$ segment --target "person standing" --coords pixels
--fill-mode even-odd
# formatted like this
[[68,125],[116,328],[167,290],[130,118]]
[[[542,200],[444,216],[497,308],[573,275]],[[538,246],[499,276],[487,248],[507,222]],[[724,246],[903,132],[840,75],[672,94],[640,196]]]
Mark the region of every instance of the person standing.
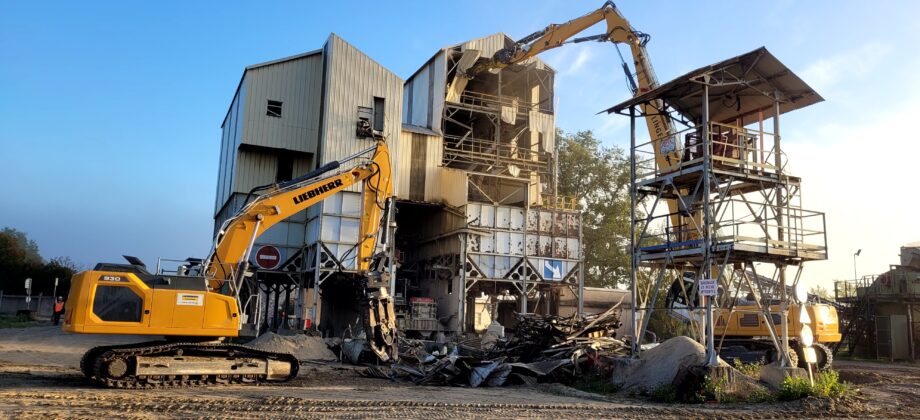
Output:
[[58,325],[61,317],[64,312],[64,306],[65,306],[63,298],[60,296],[58,296],[54,304],[54,308],[52,320],[54,325]]

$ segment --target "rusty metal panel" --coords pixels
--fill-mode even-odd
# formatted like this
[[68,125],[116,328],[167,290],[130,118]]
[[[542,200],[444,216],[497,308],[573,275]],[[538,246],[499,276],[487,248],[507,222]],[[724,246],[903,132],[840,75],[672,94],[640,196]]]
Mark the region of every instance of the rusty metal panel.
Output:
[[557,236],[566,236],[568,232],[567,225],[567,219],[565,213],[554,213],[554,219],[553,234]]
[[524,250],[525,246],[524,241],[524,234],[522,233],[510,232],[510,253],[513,255],[517,255],[519,256],[524,255]]
[[580,259],[580,240],[577,238],[567,238],[567,254],[566,258],[571,259]]
[[536,209],[532,209],[527,212],[526,227],[527,232],[531,232],[534,233],[539,232],[539,225],[540,211]]
[[496,207],[496,216],[495,227],[499,229],[510,229],[511,217],[510,215],[511,211],[511,207],[502,206]]
[[572,213],[568,213],[566,216],[568,220],[567,221],[568,230],[567,235],[576,238],[580,236],[580,225],[581,219],[580,214]]
[[539,243],[539,237],[535,235],[527,235],[525,243],[525,251],[526,255],[530,256],[534,256],[538,255]]
[[553,257],[552,248],[553,242],[551,236],[545,235],[540,235],[539,237],[538,250],[537,255],[543,257]]
[[524,208],[511,208],[509,213],[510,219],[510,229],[518,232],[523,231],[524,227]]
[[553,237],[553,257],[558,258],[568,258],[567,249],[567,243],[566,238],[562,237]]
[[553,213],[544,210],[539,212],[539,232],[543,234],[552,234],[553,230]]

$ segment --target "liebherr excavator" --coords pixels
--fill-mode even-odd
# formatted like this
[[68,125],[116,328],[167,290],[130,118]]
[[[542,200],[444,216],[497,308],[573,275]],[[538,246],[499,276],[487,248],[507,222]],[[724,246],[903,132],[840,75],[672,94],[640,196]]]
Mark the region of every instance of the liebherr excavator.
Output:
[[[624,60],[623,69],[634,95],[638,96],[657,87],[658,83],[646,50],[649,35],[634,29],[620,13],[612,1],[606,1],[600,8],[580,17],[561,24],[552,24],[517,41],[511,46],[497,51],[493,56],[470,67],[466,72],[466,78],[473,78],[484,72],[498,70],[524,61],[541,53],[567,44],[591,41],[609,42],[629,46],[632,55],[635,77]],[[681,154],[674,134],[679,132],[663,110],[665,105],[658,99],[641,105],[648,129],[657,167],[664,173],[677,169],[681,162]],[[771,357],[768,349],[773,343],[759,338],[770,336],[769,327],[779,331],[780,325],[767,326],[763,322],[752,328],[741,321],[740,314],[717,308],[716,313],[720,320],[714,331],[734,348],[743,347],[750,353],[763,353],[768,362]],[[820,304],[809,304],[806,309],[815,321],[814,336],[818,353],[818,367],[823,369],[831,366],[832,354],[824,344],[840,341],[836,310],[832,306]],[[702,212],[680,209],[677,200],[667,199],[671,225],[682,240],[696,239],[697,232],[681,227],[702,225]],[[606,22],[606,33],[578,38],[571,38],[600,22]],[[799,308],[794,306],[790,316],[790,329],[797,337],[802,328],[801,324],[794,324],[792,319],[798,319]],[[799,354],[802,348],[792,339],[792,350]],[[753,310],[754,306],[736,306],[736,309]],[[779,311],[779,305],[771,305],[771,311]],[[718,271],[713,271],[712,276],[718,276]]]
[[[149,273],[138,259],[127,257],[129,264],[100,263],[94,269],[74,275],[62,328],[65,332],[86,334],[163,335],[165,340],[118,346],[94,347],[83,356],[80,367],[86,376],[105,386],[122,388],[286,381],[296,376],[299,366],[297,359],[289,354],[260,351],[241,345],[226,343],[225,339],[239,336],[243,325],[240,292],[246,279],[252,275],[248,262],[254,241],[273,225],[353,185],[363,184],[363,213],[357,250],[358,288],[362,289],[363,322],[369,348],[383,361],[397,358],[395,317],[392,298],[385,292],[388,281],[383,264],[383,253],[378,251],[377,235],[392,193],[391,163],[387,143],[379,136],[376,146],[345,159],[329,163],[297,179],[256,189],[262,192],[220,227],[210,257],[202,262],[199,276],[169,276]],[[346,162],[361,159],[351,169],[336,171]]]

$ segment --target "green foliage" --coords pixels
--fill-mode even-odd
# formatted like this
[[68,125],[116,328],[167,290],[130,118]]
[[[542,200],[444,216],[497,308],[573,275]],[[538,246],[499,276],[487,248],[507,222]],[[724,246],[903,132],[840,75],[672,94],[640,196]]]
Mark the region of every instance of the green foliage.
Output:
[[849,391],[849,386],[845,383],[840,381],[838,371],[828,370],[818,373],[815,377],[815,384],[813,388],[815,395],[836,398],[845,396]]
[[709,376],[705,376],[699,396],[702,402],[709,401],[717,401],[721,402],[725,399],[726,395],[725,389],[727,384],[727,379],[725,378],[714,379]]
[[614,287],[619,283],[628,282],[631,263],[628,247],[630,224],[629,197],[629,163],[622,148],[606,147],[589,131],[582,131],[572,134],[557,130],[557,139],[559,146],[559,163],[558,186],[560,195],[576,197],[583,205],[583,234],[586,266],[585,285],[597,287]]
[[59,278],[59,286],[57,290],[59,295],[66,295],[69,288],[70,278],[80,268],[69,257],[54,258],[46,262],[41,256],[37,244],[24,233],[12,228],[4,228],[0,233],[0,289],[9,294],[24,294],[24,279],[33,278],[32,294],[52,295],[54,288],[54,279]]
[[756,363],[743,363],[740,359],[736,358],[733,363],[733,367],[740,372],[745,375],[751,377],[755,379],[759,379],[762,366],[762,364]]
[[786,377],[781,384],[778,396],[779,399],[785,401],[800,399],[812,395],[812,389],[810,384],[808,378],[796,377]]
[[749,403],[760,403],[775,402],[777,398],[775,395],[768,390],[763,388],[755,388],[749,392],[745,395],[744,402]]
[[811,385],[808,378],[797,378],[789,377],[785,378],[781,386],[778,396],[780,400],[793,400],[811,396],[837,398],[845,396],[849,391],[849,387],[846,383],[840,382],[838,372],[831,370],[815,374],[814,386]]

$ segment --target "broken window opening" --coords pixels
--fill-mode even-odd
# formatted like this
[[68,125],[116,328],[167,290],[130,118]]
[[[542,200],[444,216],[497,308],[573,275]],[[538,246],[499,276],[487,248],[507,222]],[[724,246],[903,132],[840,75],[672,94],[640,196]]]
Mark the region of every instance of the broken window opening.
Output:
[[266,114],[267,116],[281,118],[282,116],[282,108],[283,102],[274,100],[267,100],[267,109]]
[[373,97],[373,130],[380,132],[384,131],[384,119],[385,99],[380,97]]
[[293,177],[293,167],[294,161],[292,156],[288,154],[279,154],[277,161],[277,167],[275,181],[278,182],[290,181]]

